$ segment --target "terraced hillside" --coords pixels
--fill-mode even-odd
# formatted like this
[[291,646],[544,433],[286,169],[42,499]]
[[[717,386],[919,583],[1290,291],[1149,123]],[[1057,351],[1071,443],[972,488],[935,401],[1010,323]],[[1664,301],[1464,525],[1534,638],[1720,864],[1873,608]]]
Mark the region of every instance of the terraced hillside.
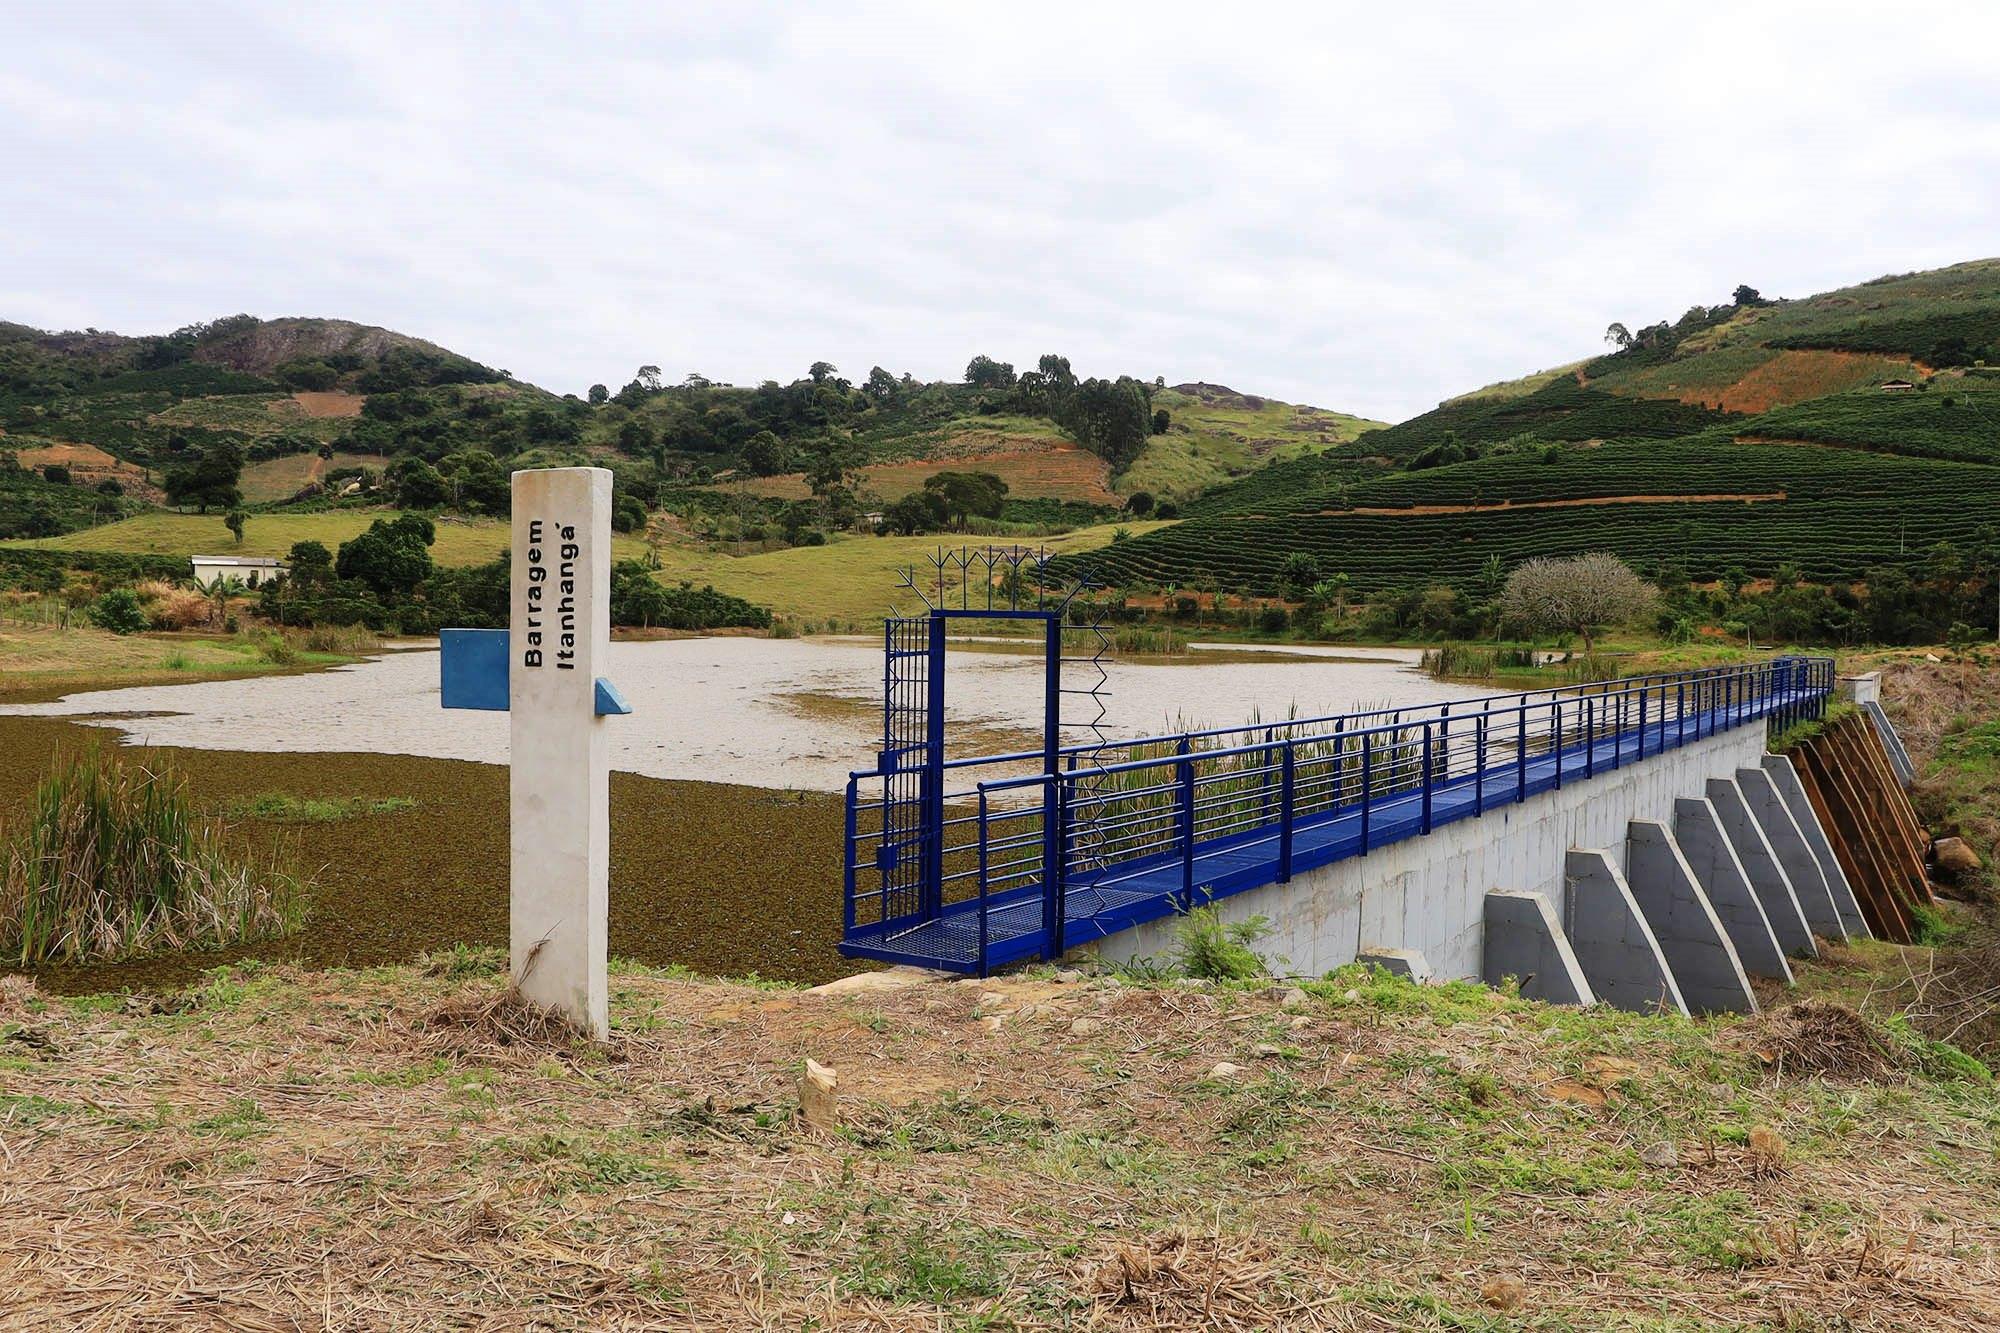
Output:
[[1274,593],[1287,556],[1309,551],[1325,573],[1344,572],[1357,592],[1440,583],[1464,587],[1491,582],[1494,556],[1506,567],[1533,556],[1611,550],[1643,567],[1677,567],[1700,579],[1740,570],[1759,578],[1788,565],[1816,582],[1865,580],[1872,570],[1927,561],[1940,541],[1981,562],[2000,553],[2000,407],[2000,357],[2000,260],[1865,284],[1797,302],[1763,303],[1751,292],[1732,305],[1693,309],[1677,324],[1644,328],[1614,354],[1448,400],[1432,412],[1366,436],[1366,458],[1356,450],[1274,466],[1200,497],[1182,523],[1092,555],[1098,576],[1117,585],[1176,583]]

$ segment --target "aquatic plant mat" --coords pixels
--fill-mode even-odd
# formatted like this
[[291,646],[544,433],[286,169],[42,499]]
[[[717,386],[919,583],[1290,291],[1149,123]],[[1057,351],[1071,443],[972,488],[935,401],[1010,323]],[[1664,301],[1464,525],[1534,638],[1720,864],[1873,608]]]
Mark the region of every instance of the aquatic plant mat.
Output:
[[[508,770],[498,766],[396,755],[244,753],[161,747],[148,753],[171,759],[200,809],[223,815],[244,853],[263,859],[280,850],[313,879],[312,911],[298,934],[248,947],[131,962],[39,969],[35,975],[44,990],[158,989],[183,984],[219,962],[248,957],[325,967],[401,963],[456,944],[506,946]],[[610,946],[613,954],[661,965],[680,963],[703,972],[820,981],[854,970],[839,954],[842,811],[838,795],[652,779],[614,772],[611,785],[612,840]],[[104,730],[54,718],[0,717],[0,825],[19,827],[52,754],[111,739]]]
[[[598,1047],[510,1007],[494,954],[460,949],[417,966],[354,972],[222,968],[184,992],[64,1000],[0,979],[0,1327],[14,1328],[1321,1329],[1694,1328],[1970,1329],[2000,1323],[2000,1108],[1990,1081],[1839,1060],[1766,1059],[1756,1048],[1791,1037],[1790,1055],[1851,1045],[1823,1017],[1766,1027],[1548,1009],[1463,984],[1421,989],[1356,971],[1294,991],[1265,983],[1132,985],[1066,974],[815,993],[614,971],[611,1042]],[[836,1125],[814,1128],[798,1116],[798,1074],[807,1056],[836,1071]]]

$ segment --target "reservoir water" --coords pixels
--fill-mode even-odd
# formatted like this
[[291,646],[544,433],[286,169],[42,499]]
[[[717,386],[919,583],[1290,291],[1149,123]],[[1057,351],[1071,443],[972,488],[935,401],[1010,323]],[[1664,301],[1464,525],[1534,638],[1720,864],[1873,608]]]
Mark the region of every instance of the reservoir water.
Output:
[[[879,641],[857,637],[798,640],[718,637],[613,644],[609,674],[635,707],[633,715],[610,719],[613,767],[645,776],[804,790],[838,791],[850,770],[870,768],[880,743],[883,666]],[[79,693],[54,702],[0,708],[0,713],[67,717],[115,729],[125,743],[228,751],[378,753],[505,763],[508,729],[504,713],[444,712],[438,702],[438,655],[434,648],[406,648],[326,672]],[[1417,671],[1415,652],[1385,649],[1197,647],[1183,657],[1110,660],[1103,685],[1104,733],[1111,739],[1474,696],[1485,691],[1435,681]],[[1016,644],[955,640],[949,659],[946,699],[954,756],[1032,748],[1037,745],[1044,675],[1040,658]],[[1098,710],[1082,695],[1067,695],[1064,719],[1071,740]],[[1073,661],[1063,683],[1078,690],[1095,681],[1095,673]]]

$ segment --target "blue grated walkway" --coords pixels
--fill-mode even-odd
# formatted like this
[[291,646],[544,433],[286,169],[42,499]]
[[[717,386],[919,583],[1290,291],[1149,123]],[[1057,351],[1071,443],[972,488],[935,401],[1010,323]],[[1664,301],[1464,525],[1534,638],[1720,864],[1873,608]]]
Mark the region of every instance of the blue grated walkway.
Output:
[[[947,904],[929,921],[852,928],[840,947],[848,955],[888,962],[979,971],[1046,956],[1240,892],[1281,881],[1281,827],[1277,820],[1194,846],[1191,896],[1185,859],[1179,852],[1126,861],[1094,875],[1073,874],[1064,888],[1062,938],[1050,940],[1042,885],[1035,883],[986,898]],[[1694,713],[1529,757],[1524,769],[1517,758],[1431,783],[1429,825],[1432,829],[1652,758],[1657,754],[1822,697],[1805,690],[1776,692],[1750,708]],[[1426,833],[1423,789],[1414,789],[1299,817],[1292,830],[1291,876]]]

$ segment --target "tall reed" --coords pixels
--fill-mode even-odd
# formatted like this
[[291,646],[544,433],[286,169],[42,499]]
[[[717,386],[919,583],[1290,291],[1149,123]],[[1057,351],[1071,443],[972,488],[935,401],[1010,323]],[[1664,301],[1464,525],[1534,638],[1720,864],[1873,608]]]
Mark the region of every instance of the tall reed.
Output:
[[310,892],[306,882],[273,859],[261,865],[225,849],[222,824],[200,816],[178,772],[112,758],[96,747],[59,764],[38,786],[27,826],[0,851],[0,955],[20,965],[119,959],[172,950],[200,950],[288,934],[302,924]]

